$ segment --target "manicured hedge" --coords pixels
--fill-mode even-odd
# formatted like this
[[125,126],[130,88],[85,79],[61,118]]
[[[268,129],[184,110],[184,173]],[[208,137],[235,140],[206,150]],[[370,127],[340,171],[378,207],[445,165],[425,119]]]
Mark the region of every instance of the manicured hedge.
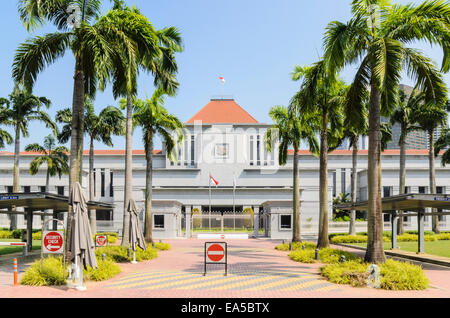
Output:
[[[133,258],[133,252],[131,252],[131,256],[129,258],[127,248],[119,245],[114,246],[108,246],[99,248],[95,251],[97,258],[101,258],[104,253],[106,256],[106,258],[118,263],[131,261]],[[147,245],[147,250],[144,251],[137,247],[136,256],[136,261],[149,260],[154,259],[158,257],[157,249]]]
[[[345,260],[353,260],[357,258],[356,255],[346,251],[335,249],[329,248],[319,249],[319,260],[324,263],[334,263],[339,262],[341,256],[345,256]],[[307,248],[309,249],[298,249],[289,253],[289,257],[293,260],[298,262],[307,263],[316,263],[315,256],[315,249]]]
[[[316,245],[315,243],[306,241],[304,242],[296,242],[292,243],[292,250],[302,249],[302,247],[303,245],[305,249],[315,249]],[[289,251],[289,243],[285,243],[276,246],[275,249],[282,251]]]

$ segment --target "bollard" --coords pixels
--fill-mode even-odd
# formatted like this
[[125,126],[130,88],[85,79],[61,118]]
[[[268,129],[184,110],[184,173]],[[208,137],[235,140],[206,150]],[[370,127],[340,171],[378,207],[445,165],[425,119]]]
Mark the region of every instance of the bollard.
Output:
[[128,248],[127,251],[128,258],[132,257],[131,256],[131,248]]
[[343,263],[347,260],[346,259],[344,255],[341,255],[339,262]]
[[289,245],[289,250],[292,251],[292,242],[290,242]]
[[315,250],[315,260],[319,260],[319,250],[317,247]]
[[17,258],[14,258],[14,267],[13,265],[14,273],[14,286],[17,286],[18,284],[18,271]]
[[305,249],[305,245],[303,245],[301,247],[303,251]]
[[106,255],[104,252],[102,255],[102,260],[105,261],[106,259]]
[[152,243],[152,247],[155,248],[155,244],[153,240]]

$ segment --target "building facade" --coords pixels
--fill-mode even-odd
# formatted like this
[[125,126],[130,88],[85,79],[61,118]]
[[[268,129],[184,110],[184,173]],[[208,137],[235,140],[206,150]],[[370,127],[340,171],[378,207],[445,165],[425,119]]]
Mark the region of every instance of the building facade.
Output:
[[[279,239],[288,239],[292,237],[292,187],[293,151],[289,152],[288,161],[285,166],[278,165],[278,148],[275,142],[270,153],[265,148],[265,135],[271,125],[258,122],[232,99],[213,99],[187,122],[183,133],[184,137],[174,151],[178,160],[172,163],[164,149],[153,152],[153,237],[158,238],[180,237],[192,235],[193,231],[203,229],[207,231],[212,222],[214,227],[237,227],[251,221],[255,224],[254,234]],[[97,223],[100,231],[121,231],[123,219],[125,163],[125,150],[95,150],[95,200],[115,204],[114,211],[97,211]],[[319,213],[319,159],[306,150],[301,150],[299,163],[301,222],[303,233],[316,233]],[[328,187],[329,198],[328,215],[332,221],[332,198],[342,193],[351,193],[352,150],[337,150],[329,154],[328,165],[329,174]],[[29,175],[29,166],[36,153],[22,153],[20,164],[20,185],[23,192],[49,192],[68,195],[68,177],[52,177],[50,189],[45,189],[45,167],[35,176]],[[407,150],[407,186],[410,193],[428,192],[429,187],[427,150]],[[386,150],[382,157],[382,182],[384,195],[394,195],[399,193],[399,150]],[[143,217],[146,160],[144,150],[133,150],[133,196],[141,210],[141,220]],[[13,153],[3,151],[0,155],[0,193],[12,192],[12,175]],[[358,154],[358,200],[367,200],[367,150],[360,150]],[[439,192],[450,193],[450,168],[441,167],[439,156],[436,160],[436,182]],[[83,187],[88,190],[88,152],[84,151],[84,166]],[[8,223],[7,216],[0,213],[0,227]],[[448,228],[450,223],[443,215],[440,228]],[[415,220],[407,220],[414,229]],[[342,223],[341,230],[345,231],[348,225]],[[426,226],[431,226],[431,220],[426,220]],[[212,178],[219,184],[212,183]],[[389,225],[389,218],[384,219]]]

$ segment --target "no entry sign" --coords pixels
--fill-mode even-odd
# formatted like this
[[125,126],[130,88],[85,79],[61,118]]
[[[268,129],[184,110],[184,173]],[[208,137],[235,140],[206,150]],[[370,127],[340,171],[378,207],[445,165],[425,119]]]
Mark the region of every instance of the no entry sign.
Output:
[[223,243],[213,243],[207,247],[206,254],[207,258],[209,262],[218,263],[224,263],[226,259],[225,257],[225,253],[226,245],[225,247]]
[[209,264],[224,264],[225,266],[225,276],[227,273],[227,243],[223,242],[206,242],[205,244],[204,257],[204,276],[206,273],[206,265]]
[[64,248],[64,236],[63,231],[47,231],[43,232],[43,253],[50,254],[63,254]]
[[96,247],[102,247],[107,245],[107,235],[96,235],[95,241],[96,245]]

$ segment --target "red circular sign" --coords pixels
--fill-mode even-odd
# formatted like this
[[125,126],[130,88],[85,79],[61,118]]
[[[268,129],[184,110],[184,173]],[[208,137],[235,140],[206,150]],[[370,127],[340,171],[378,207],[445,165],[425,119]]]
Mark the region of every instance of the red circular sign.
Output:
[[207,250],[206,254],[210,261],[215,262],[219,262],[223,259],[225,255],[225,251],[223,247],[221,245],[217,244],[213,244],[207,248]]
[[97,237],[96,235],[96,240],[97,246],[105,246],[107,242],[107,236],[105,235],[98,235]]
[[47,250],[51,252],[53,252],[57,251],[61,249],[63,245],[63,238],[60,233],[56,232],[49,232],[45,235],[44,240],[44,245]]

